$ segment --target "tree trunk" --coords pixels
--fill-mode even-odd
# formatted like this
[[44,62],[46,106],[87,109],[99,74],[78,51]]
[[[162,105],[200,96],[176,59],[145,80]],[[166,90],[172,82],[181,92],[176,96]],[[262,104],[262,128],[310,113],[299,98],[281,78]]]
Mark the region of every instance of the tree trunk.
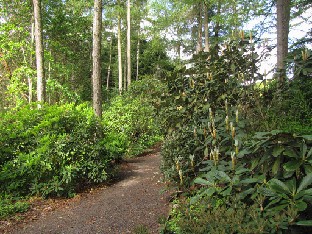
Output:
[[131,82],[131,21],[130,23],[131,17],[130,13],[131,15],[130,7],[131,9],[131,4],[130,0],[128,0],[127,3],[127,86],[129,89]]
[[203,3],[204,7],[204,25],[205,41],[205,50],[203,51],[208,52],[209,50],[209,30],[208,26],[209,22],[208,17],[208,11],[207,4],[205,3]]
[[[118,82],[119,94],[123,93],[122,92],[123,86],[123,82],[122,63],[122,59],[121,42],[121,20],[120,11],[118,14],[118,36],[117,34],[118,40]],[[120,5],[120,0],[118,1],[118,5]]]
[[111,71],[112,55],[112,46],[113,38],[111,38],[110,43],[109,62],[107,76],[107,81],[106,88],[108,91],[109,87],[110,77]]
[[[32,91],[33,87],[33,81],[31,76],[28,76],[27,81],[28,79],[28,91],[29,95],[28,96],[28,100],[29,104],[31,103],[33,99],[33,95]],[[32,16],[31,23],[31,37],[30,39],[31,47],[33,50],[33,48],[35,41],[34,34],[35,26],[34,19]],[[29,63],[31,68],[33,64],[33,57],[32,53],[30,53]]]
[[125,55],[124,60],[124,77],[123,75],[124,79],[124,90],[127,90],[127,86],[128,88],[127,83],[127,59]]
[[233,11],[234,25],[234,29],[235,33],[238,32],[238,19],[237,8],[237,4],[235,1],[232,6],[233,7]]
[[93,108],[96,115],[100,118],[102,117],[102,106],[101,77],[101,43],[102,15],[102,0],[95,0],[94,3],[94,9],[93,30],[93,48],[92,55],[93,65],[92,74],[93,102]]
[[[47,80],[49,81],[51,78],[51,62],[49,59],[48,66],[48,76]],[[47,96],[47,100],[49,105],[51,104],[51,92],[49,92]],[[51,52],[50,50],[50,54],[51,56]]]
[[[215,42],[218,43],[219,37],[220,24],[219,20],[217,20],[214,30]],[[220,15],[221,13],[221,1],[219,0],[217,4],[218,4],[217,7],[217,15]]]
[[197,41],[197,45],[196,52],[198,53],[203,50],[202,45],[202,3],[199,3],[198,6],[198,26]]
[[41,0],[33,0],[34,12],[35,26],[35,30],[34,34],[35,36],[36,56],[37,77],[37,101],[40,102],[44,102],[45,100],[45,83],[44,64],[44,60],[43,39],[42,33],[41,12]]
[[176,43],[178,43],[177,48],[177,50],[179,62],[181,62],[182,55],[181,52],[182,40],[180,40]]
[[140,79],[139,78],[139,67],[140,51],[140,30],[139,28],[138,34],[137,49],[137,54],[136,58],[137,56],[136,67],[136,80]]
[[285,80],[286,76],[285,60],[287,56],[288,52],[288,36],[289,32],[290,10],[290,6],[291,0],[277,0],[277,68],[278,78],[281,83]]

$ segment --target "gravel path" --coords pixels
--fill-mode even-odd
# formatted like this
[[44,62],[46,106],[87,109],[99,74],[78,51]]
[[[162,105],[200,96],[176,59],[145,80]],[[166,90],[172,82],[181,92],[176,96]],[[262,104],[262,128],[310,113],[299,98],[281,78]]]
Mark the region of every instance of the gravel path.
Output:
[[134,230],[141,226],[147,227],[150,233],[159,233],[159,218],[167,216],[168,208],[168,193],[162,194],[160,192],[164,186],[161,182],[161,175],[159,170],[160,156],[158,152],[154,152],[143,157],[127,160],[119,177],[117,182],[110,186],[95,189],[76,198],[67,200],[66,204],[53,209],[54,208],[39,206],[40,214],[35,220],[28,220],[21,224],[15,225],[13,230],[7,229],[8,233],[20,234],[25,233],[33,234],[42,233],[65,234],[76,233],[91,234],[100,233],[106,234],[119,233],[135,233]]

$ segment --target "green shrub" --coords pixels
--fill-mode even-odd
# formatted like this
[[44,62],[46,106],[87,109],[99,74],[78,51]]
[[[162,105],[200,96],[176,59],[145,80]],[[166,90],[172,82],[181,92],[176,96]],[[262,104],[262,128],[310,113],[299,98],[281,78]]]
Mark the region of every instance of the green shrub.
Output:
[[148,148],[157,142],[162,139],[162,135],[159,124],[159,119],[157,115],[157,107],[159,100],[158,96],[161,91],[162,84],[158,80],[147,77],[148,78],[132,83],[130,91],[120,96],[116,96],[107,107],[104,112],[102,122],[108,133],[105,140],[105,145],[106,147],[114,157],[122,157],[123,155],[132,156],[142,153],[144,149]]
[[240,147],[245,136],[244,128],[246,124],[243,118],[243,107],[238,105],[243,101],[250,87],[242,85],[252,79],[256,73],[256,69],[253,64],[257,55],[250,57],[244,54],[247,49],[240,41],[232,41],[226,44],[224,51],[220,54],[216,51],[218,47],[212,48],[211,52],[198,55],[194,57],[194,66],[189,69],[181,69],[167,79],[169,92],[163,99],[164,107],[162,114],[165,121],[165,126],[169,129],[167,138],[162,149],[163,164],[162,169],[165,174],[168,178],[176,182],[182,173],[184,178],[193,179],[199,164],[203,159],[218,151],[222,157],[231,157],[231,153],[235,148]]
[[7,218],[7,217],[16,213],[22,213],[28,210],[29,206],[30,205],[26,202],[22,201],[18,199],[14,199],[6,197],[0,196],[0,219],[2,219]]
[[71,196],[81,186],[88,183],[95,183],[103,181],[107,178],[109,163],[112,159],[105,148],[103,139],[104,135],[104,130],[90,107],[86,104],[76,106],[72,104],[68,104],[60,106],[46,106],[38,110],[29,106],[7,112],[3,117],[1,124],[3,127],[0,132],[1,146],[0,156],[1,160],[0,169],[0,187],[1,191],[18,196],[20,195],[37,194],[45,196],[51,195],[56,196]]
[[[178,203],[179,209],[173,209],[169,223],[168,233],[284,233],[284,230],[298,230],[298,226],[312,226],[311,210],[312,204],[312,150],[311,135],[309,90],[304,89],[295,81],[286,82],[282,88],[271,83],[272,87],[261,90],[261,86],[247,84],[256,78],[257,71],[253,52],[248,54],[247,47],[238,42],[231,42],[224,46],[222,53],[214,52],[215,48],[209,53],[198,54],[194,59],[194,66],[190,69],[181,69],[167,80],[169,90],[162,102],[166,108],[162,112],[168,132],[162,148],[162,170],[168,180],[174,183],[186,198],[185,204],[181,198]],[[273,130],[276,126],[281,130]]]
[[171,219],[167,223],[165,233],[188,234],[193,233],[199,234],[214,233],[244,233],[248,234],[277,233],[281,233],[287,226],[290,219],[286,212],[261,211],[256,204],[249,206],[239,201],[235,201],[235,199],[230,199],[225,202],[223,201],[213,201],[209,198],[205,197],[196,203],[190,205],[189,200],[177,202],[171,212]]
[[[26,197],[30,195],[53,196],[73,196],[75,192],[79,190],[88,184],[101,182],[106,180],[112,172],[113,166],[116,160],[124,156],[137,155],[163,138],[159,124],[159,119],[157,113],[163,86],[158,80],[147,77],[143,80],[133,83],[129,92],[111,99],[109,104],[105,107],[102,122],[95,116],[92,108],[87,104],[76,105],[72,104],[56,105],[49,106],[45,105],[39,110],[35,104],[13,109],[0,113],[0,196],[7,197]],[[0,204],[1,218],[22,209],[19,203],[11,199],[2,199]]]
[[254,104],[252,107],[247,110],[248,118],[252,126],[252,131],[270,131],[273,129],[277,129],[292,133],[293,132],[300,134],[310,134],[312,131],[312,93],[310,88],[312,84],[312,79],[307,77],[304,78],[296,77],[294,79],[285,81],[284,85],[280,85],[275,79],[269,82],[265,81],[266,84],[261,88],[258,87],[252,100]]

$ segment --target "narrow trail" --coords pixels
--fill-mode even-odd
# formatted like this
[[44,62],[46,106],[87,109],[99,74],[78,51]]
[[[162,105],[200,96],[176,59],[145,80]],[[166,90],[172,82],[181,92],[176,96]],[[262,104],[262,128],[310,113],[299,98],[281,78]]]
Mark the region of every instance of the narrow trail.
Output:
[[88,193],[78,196],[79,198],[71,199],[64,205],[51,210],[47,207],[41,207],[41,210],[48,210],[39,214],[35,220],[28,220],[13,226],[15,227],[5,233],[23,234],[21,233],[34,234],[40,233],[67,234],[74,233],[93,234],[97,233],[110,234],[114,233],[118,234],[131,233],[140,226],[144,226],[149,229],[149,233],[159,233],[159,218],[167,215],[168,209],[168,194],[161,194],[160,192],[164,186],[161,181],[161,175],[159,170],[160,158],[159,152],[154,152],[142,157],[128,160],[123,165],[123,169],[119,176],[118,181],[112,185],[92,190]]

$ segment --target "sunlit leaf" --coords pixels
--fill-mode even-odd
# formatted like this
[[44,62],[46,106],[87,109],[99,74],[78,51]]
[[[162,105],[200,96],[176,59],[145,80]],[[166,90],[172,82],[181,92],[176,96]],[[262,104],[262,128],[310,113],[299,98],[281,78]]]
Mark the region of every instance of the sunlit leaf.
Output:
[[302,180],[298,188],[297,192],[299,192],[306,188],[310,185],[312,184],[312,173],[311,173],[307,175],[302,179]]
[[287,186],[286,184],[281,181],[277,179],[273,179],[269,181],[270,188],[274,191],[278,193],[282,193],[282,194],[284,193],[289,194],[291,192]]
[[303,226],[312,226],[312,220],[302,220],[304,221],[300,221],[296,222],[296,225]]
[[194,180],[194,184],[195,183],[203,185],[211,185],[213,184],[209,181],[202,178],[197,178]]
[[283,168],[287,171],[294,171],[298,169],[300,167],[301,163],[299,160],[292,160],[294,161],[290,161],[285,164],[284,164]]

